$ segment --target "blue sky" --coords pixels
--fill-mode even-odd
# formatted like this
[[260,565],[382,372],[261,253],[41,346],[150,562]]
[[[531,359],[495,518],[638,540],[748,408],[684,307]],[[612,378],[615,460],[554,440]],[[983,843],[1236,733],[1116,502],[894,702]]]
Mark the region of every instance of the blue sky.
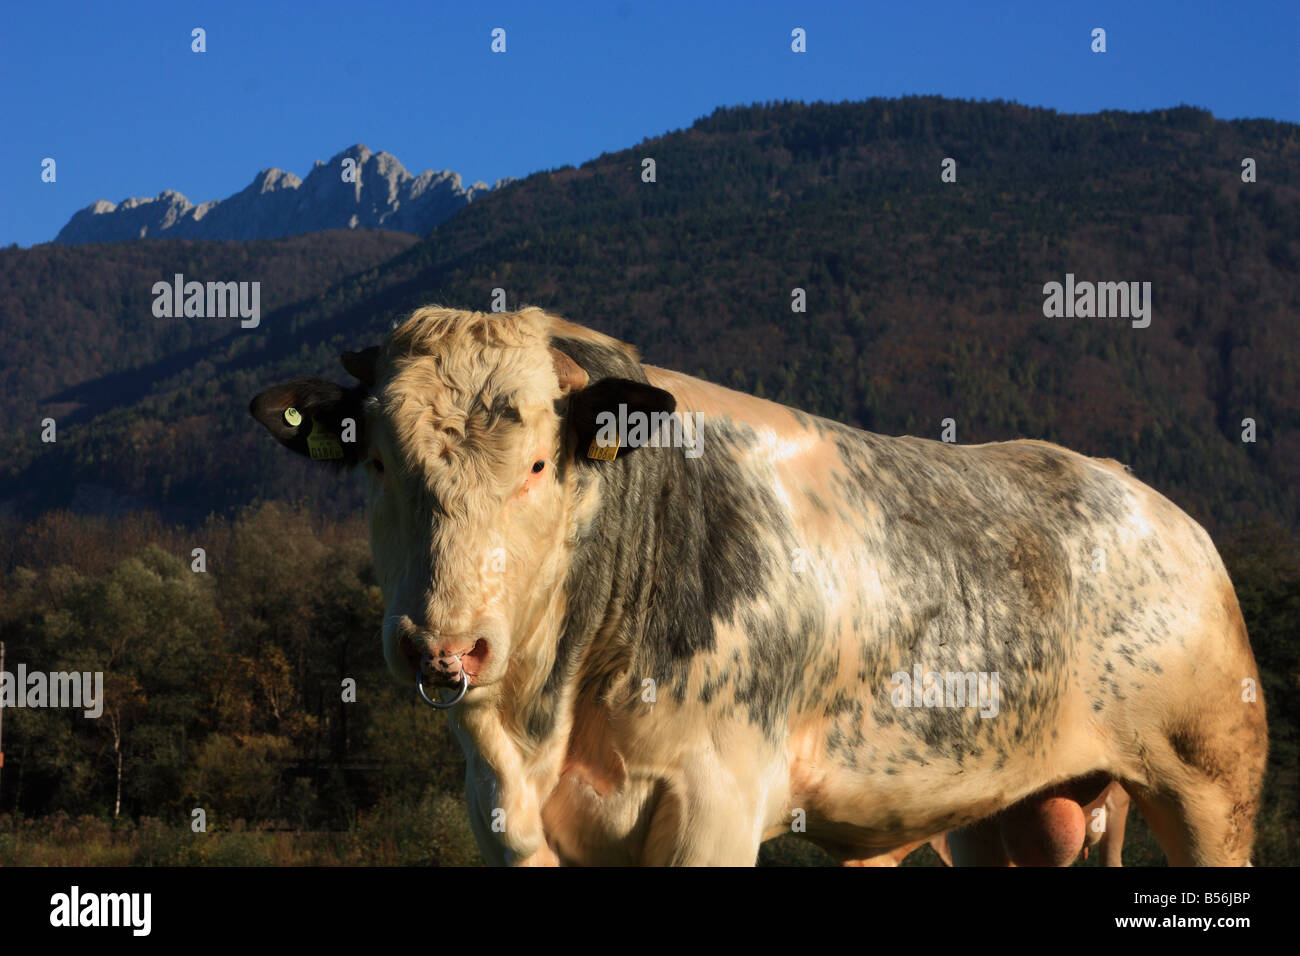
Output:
[[[393,153],[412,171],[448,168],[486,182],[585,160],[689,124],[715,107],[773,99],[838,100],[910,94],[1009,100],[1071,112],[1152,109],[1186,103],[1207,108],[1220,118],[1262,117],[1300,122],[1300,3],[1104,2],[750,2],[433,3],[392,0],[384,3],[170,2],[6,3],[0,25],[0,244],[48,242],[75,211],[94,201],[178,190],[194,202],[224,197],[245,187],[259,169],[274,165],[301,175],[355,141]],[[507,29],[507,53],[495,56],[488,48],[493,27]],[[1100,56],[1089,49],[1092,28],[1106,28],[1108,52]],[[808,54],[790,53],[790,30],[807,30]],[[207,30],[207,53],[190,52],[190,30]],[[41,183],[41,160],[57,159],[57,183]]]

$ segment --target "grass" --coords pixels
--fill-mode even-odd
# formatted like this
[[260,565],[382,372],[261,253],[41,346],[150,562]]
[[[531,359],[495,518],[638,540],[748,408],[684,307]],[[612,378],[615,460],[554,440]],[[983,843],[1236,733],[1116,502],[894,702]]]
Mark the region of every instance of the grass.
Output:
[[[291,830],[272,824],[247,825],[240,819],[226,827],[211,825],[205,833],[193,833],[188,824],[177,824],[150,817],[115,822],[94,816],[71,817],[63,812],[35,819],[0,815],[0,866],[475,866],[483,864],[471,833],[463,796],[429,789],[415,802],[387,801],[360,815],[353,828],[343,831]],[[1300,866],[1295,823],[1280,800],[1266,800],[1258,819],[1254,863],[1261,866]],[[763,843],[758,860],[760,866],[829,866],[834,862],[823,850],[792,834]],[[1165,859],[1144,820],[1133,810],[1128,819],[1124,851],[1125,866],[1165,866]],[[943,866],[929,845],[910,854],[903,866]],[[1076,861],[1076,866],[1099,866],[1098,854]]]
[[226,827],[210,826],[206,832],[194,833],[187,824],[178,825],[150,817],[114,822],[90,816],[71,817],[62,813],[40,818],[0,817],[0,866],[456,866],[481,865],[462,798],[429,790],[417,804],[383,804],[362,815],[352,829],[345,831],[284,830],[267,823],[249,827],[240,819]]

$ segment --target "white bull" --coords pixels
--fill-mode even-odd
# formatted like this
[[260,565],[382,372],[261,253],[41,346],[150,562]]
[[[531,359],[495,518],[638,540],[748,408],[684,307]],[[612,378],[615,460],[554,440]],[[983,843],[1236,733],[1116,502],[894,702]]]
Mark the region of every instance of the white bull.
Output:
[[[794,828],[847,862],[867,860],[1020,807],[1030,829],[1059,795],[1084,803],[1110,780],[1123,784],[1175,864],[1246,865],[1268,745],[1258,675],[1231,583],[1208,535],[1176,506],[1114,464],[1034,440],[967,446],[871,434],[640,362],[632,347],[536,310],[489,314],[422,308],[377,347],[343,357],[355,387],[302,378],[262,392],[251,412],[292,450],[363,467],[376,568],[387,604],[383,638],[390,667],[403,679],[465,695],[450,713],[469,760],[468,791],[475,831],[488,861],[519,863],[753,864],[761,841]],[[651,421],[675,410],[676,430],[655,441],[635,425],[621,435],[609,423]],[[341,441],[349,417],[358,424],[356,442]]]

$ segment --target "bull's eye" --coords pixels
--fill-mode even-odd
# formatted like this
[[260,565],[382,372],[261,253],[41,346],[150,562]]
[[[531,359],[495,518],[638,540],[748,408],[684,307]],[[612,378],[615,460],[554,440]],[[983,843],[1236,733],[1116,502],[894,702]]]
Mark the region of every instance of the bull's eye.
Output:
[[539,474],[544,470],[545,464],[545,460],[537,460],[532,466],[531,470],[533,474]]
[[372,457],[369,461],[369,463],[377,474],[384,474],[384,467],[382,461],[377,457]]

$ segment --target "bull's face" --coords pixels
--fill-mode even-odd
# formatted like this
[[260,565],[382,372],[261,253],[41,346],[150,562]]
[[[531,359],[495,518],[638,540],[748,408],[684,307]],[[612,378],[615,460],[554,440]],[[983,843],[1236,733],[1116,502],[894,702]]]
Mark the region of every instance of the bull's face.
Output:
[[455,685],[465,676],[473,687],[498,682],[507,666],[513,635],[530,636],[544,621],[562,571],[571,489],[562,479],[563,437],[556,401],[582,379],[561,383],[556,362],[542,342],[525,345],[492,348],[479,343],[430,354],[394,356],[382,365],[373,392],[364,403],[368,438],[364,467],[373,557],[386,601],[383,644],[390,669],[405,677],[421,666],[428,682]]
[[426,684],[486,688],[501,684],[522,657],[544,666],[552,656],[564,611],[563,584],[583,515],[594,507],[595,483],[578,481],[578,467],[622,467],[622,462],[586,461],[596,416],[619,405],[672,411],[673,397],[642,382],[607,378],[591,384],[587,372],[553,343],[540,311],[491,315],[421,309],[380,347],[343,355],[343,364],[361,383],[350,390],[310,378],[267,389],[253,400],[251,411],[284,445],[314,457],[359,467],[364,479],[373,557],[387,607],[382,627],[384,652],[390,671],[406,681],[422,670]]

